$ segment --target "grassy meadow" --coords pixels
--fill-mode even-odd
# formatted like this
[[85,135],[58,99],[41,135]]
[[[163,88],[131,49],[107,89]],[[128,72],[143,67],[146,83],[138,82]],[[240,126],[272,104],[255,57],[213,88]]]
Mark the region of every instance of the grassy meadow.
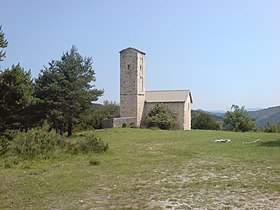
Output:
[[[11,168],[5,168],[4,160],[0,158],[0,209],[280,209],[280,135],[267,133],[239,133],[220,131],[204,131],[200,130],[184,131],[170,131],[125,128],[121,129],[108,129],[95,131],[109,145],[109,149],[104,153],[77,154],[58,153],[48,160],[36,159],[21,162]],[[213,140],[222,139],[230,139],[231,143],[218,143]],[[257,139],[261,140],[253,143]]]

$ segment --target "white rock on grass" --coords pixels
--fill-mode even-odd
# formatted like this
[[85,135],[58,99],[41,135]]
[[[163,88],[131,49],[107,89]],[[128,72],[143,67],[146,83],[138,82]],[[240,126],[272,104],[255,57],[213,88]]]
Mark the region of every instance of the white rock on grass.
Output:
[[232,141],[229,139],[218,139],[216,140],[215,141],[215,142],[226,143],[230,143]]

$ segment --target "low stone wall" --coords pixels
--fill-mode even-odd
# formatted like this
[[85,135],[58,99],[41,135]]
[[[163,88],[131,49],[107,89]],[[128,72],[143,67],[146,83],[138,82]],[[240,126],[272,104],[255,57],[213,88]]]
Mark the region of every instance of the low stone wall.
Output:
[[118,128],[123,127],[124,123],[127,126],[131,124],[135,124],[136,126],[136,117],[123,117],[121,118],[113,118],[105,120],[102,121],[102,128]]

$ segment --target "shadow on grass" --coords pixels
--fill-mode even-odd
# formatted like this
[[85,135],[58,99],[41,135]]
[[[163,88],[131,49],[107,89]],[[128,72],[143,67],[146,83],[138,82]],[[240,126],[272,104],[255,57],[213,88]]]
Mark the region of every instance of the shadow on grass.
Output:
[[260,146],[271,147],[280,147],[280,139],[273,141],[269,141],[260,143]]

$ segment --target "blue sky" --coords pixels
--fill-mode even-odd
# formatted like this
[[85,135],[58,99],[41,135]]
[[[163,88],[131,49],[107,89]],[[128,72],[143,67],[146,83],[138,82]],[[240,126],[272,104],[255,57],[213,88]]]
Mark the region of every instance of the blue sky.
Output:
[[211,110],[229,110],[232,104],[244,105],[248,108],[264,108],[280,104],[280,0],[274,0],[160,0],[117,0],[74,0],[1,0],[0,24],[9,42],[6,59],[0,65],[2,70],[14,64],[20,63],[27,70],[31,69],[33,77],[37,77],[41,69],[53,59],[61,59],[62,53],[69,50],[72,45],[76,45],[81,55],[93,58],[96,77],[96,87],[105,90],[105,94],[99,101],[110,100],[119,102],[119,51],[128,47],[133,47],[146,52],[146,84],[147,90],[181,89],[191,89],[194,102],[193,108]]

